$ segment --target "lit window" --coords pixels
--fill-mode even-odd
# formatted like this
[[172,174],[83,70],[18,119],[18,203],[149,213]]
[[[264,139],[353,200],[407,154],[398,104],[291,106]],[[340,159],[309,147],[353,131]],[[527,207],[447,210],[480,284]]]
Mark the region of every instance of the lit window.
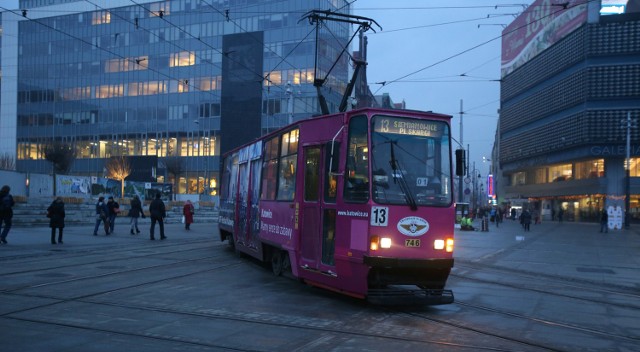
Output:
[[279,71],[272,71],[265,74],[265,78],[267,74],[269,79],[265,81],[267,85],[280,85],[282,82],[282,73]]
[[186,66],[190,66],[195,64],[195,52],[191,51],[185,51],[177,53],[172,53],[170,59],[169,66],[171,67]]
[[94,12],[92,15],[92,25],[97,25],[110,23],[111,19],[110,12],[106,11],[97,11],[99,12]]

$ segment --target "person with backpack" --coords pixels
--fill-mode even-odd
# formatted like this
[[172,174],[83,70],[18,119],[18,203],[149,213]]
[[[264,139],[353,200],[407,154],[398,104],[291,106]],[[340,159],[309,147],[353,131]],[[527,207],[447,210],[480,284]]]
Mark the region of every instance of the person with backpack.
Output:
[[101,221],[104,225],[105,235],[110,235],[109,228],[108,215],[109,209],[104,201],[104,197],[100,196],[97,203],[95,207],[96,221],[94,230],[93,235],[96,236],[98,235],[98,231]]
[[10,192],[10,188],[8,185],[4,185],[0,190],[0,244],[6,244],[8,243],[6,239],[11,228],[12,224],[13,211],[12,208],[15,204],[15,202]]
[[[63,229],[65,225],[64,221],[65,215],[64,203],[61,197],[57,197],[50,205],[47,210],[47,217],[50,218],[51,238],[51,244],[63,244]],[[58,229],[58,241],[55,240],[56,229]]]

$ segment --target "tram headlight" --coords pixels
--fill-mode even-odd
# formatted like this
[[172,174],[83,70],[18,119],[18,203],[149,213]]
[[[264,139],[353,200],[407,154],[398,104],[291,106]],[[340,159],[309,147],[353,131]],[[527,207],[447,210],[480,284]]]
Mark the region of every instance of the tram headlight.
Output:
[[386,249],[391,248],[392,243],[391,238],[375,236],[372,236],[370,240],[370,250],[375,251],[381,249]]
[[434,249],[438,250],[442,250],[444,249],[445,251],[450,253],[453,252],[454,245],[454,241],[453,238],[448,238],[446,239],[438,239],[434,240]]
[[386,238],[384,237],[380,239],[380,247],[383,248],[387,249],[390,248],[392,243],[391,238]]

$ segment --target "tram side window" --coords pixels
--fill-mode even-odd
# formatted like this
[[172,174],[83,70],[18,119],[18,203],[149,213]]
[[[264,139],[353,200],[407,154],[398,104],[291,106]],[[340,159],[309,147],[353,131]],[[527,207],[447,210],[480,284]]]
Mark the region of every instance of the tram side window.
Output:
[[326,171],[325,175],[324,198],[325,202],[330,203],[336,203],[337,187],[337,175],[338,170],[339,160],[340,142],[331,142],[326,144],[326,158],[325,163]]
[[368,133],[368,125],[366,116],[356,116],[351,119],[349,123],[349,131],[348,150],[346,170],[346,177],[344,189],[344,200],[351,202],[366,202],[369,198],[369,181],[368,177],[369,173],[368,159],[369,151],[368,141],[367,137]]
[[294,200],[296,183],[295,183],[297,163],[297,150],[299,134],[299,130],[295,129],[282,135],[278,175],[278,179],[277,200]]
[[222,180],[221,188],[223,192],[220,197],[222,201],[230,202],[234,201],[232,195],[231,197],[232,191],[230,188],[231,168],[231,157],[226,157],[223,162],[224,170]]
[[262,178],[262,189],[261,200],[275,200],[276,196],[278,161],[279,142],[280,138],[279,136],[268,140],[265,144]]
[[304,163],[305,172],[304,179],[304,201],[316,201],[319,199],[318,190],[320,179],[320,147],[309,147],[305,148]]

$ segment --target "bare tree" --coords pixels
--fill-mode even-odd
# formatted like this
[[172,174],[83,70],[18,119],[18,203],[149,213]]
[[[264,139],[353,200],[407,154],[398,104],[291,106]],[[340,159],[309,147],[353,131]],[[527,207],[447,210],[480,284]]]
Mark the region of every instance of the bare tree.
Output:
[[76,158],[77,153],[74,145],[58,142],[53,142],[46,145],[43,150],[45,159],[46,160],[52,163],[54,176],[56,174],[67,174]]
[[174,183],[173,184],[174,189],[173,194],[177,193],[178,181],[179,177],[185,170],[185,163],[183,158],[176,156],[171,156],[164,159],[164,163],[168,173],[173,176]]
[[77,153],[74,145],[53,141],[52,143],[45,145],[43,150],[45,159],[46,160],[52,163],[53,169],[53,192],[55,196],[57,194],[56,179],[56,174],[67,174],[71,168],[71,166],[76,159]]
[[5,154],[0,155],[0,170],[12,170],[12,171],[16,169],[16,165],[15,160],[11,154],[7,153],[3,153]]
[[131,166],[129,160],[126,156],[116,156],[111,158],[106,162],[105,166],[107,177],[117,180],[121,182],[121,197],[124,197],[124,188],[125,180],[131,173]]

